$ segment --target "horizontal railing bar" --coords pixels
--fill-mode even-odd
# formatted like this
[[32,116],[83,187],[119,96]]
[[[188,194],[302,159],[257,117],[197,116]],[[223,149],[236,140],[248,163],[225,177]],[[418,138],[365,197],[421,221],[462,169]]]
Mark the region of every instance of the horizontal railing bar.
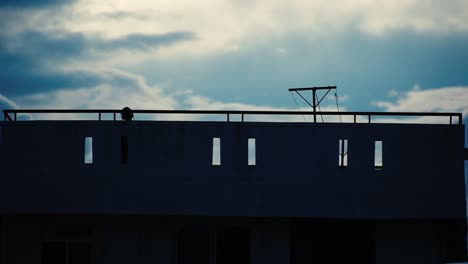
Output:
[[[216,115],[226,115],[229,122],[230,115],[240,115],[243,122],[245,115],[302,115],[311,116],[315,115],[336,116],[353,116],[354,122],[357,123],[356,116],[367,116],[369,124],[373,116],[402,117],[406,116],[417,117],[450,117],[451,120],[454,117],[458,117],[458,124],[462,125],[463,113],[447,112],[380,112],[358,111],[343,112],[327,111],[320,112],[306,111],[267,111],[245,110],[130,110],[135,114],[193,114]],[[114,121],[116,114],[121,113],[123,110],[113,109],[33,109],[5,109],[3,111],[5,121],[17,121],[17,114],[29,113],[30,114],[36,113],[51,114],[63,113],[88,114],[97,113],[100,118],[102,114],[109,113],[113,114]],[[9,114],[13,114],[13,119]]]
[[[351,115],[358,115],[387,116],[454,116],[461,117],[462,113],[446,112],[355,112],[357,111],[350,112],[346,112],[324,111],[315,113],[311,111],[267,111],[245,110],[132,110],[133,113],[164,114],[238,114],[261,115],[315,115],[313,114],[322,115],[342,115],[346,116]],[[16,109],[12,110],[8,109],[2,111],[7,114],[12,113],[120,113],[122,110],[102,109],[85,109],[81,110],[71,109]]]

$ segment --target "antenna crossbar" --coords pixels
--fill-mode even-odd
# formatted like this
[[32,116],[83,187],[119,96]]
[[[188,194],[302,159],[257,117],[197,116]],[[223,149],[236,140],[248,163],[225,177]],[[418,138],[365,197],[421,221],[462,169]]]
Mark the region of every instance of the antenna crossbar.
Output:
[[[320,87],[313,87],[293,88],[289,88],[288,91],[292,92],[296,92],[307,104],[313,108],[314,118],[314,123],[316,123],[316,109],[320,104],[327,94],[333,89],[337,90],[337,86],[322,86]],[[312,104],[304,97],[300,94],[300,91],[312,91]],[[327,91],[323,97],[319,100],[317,96],[317,90],[327,90]]]

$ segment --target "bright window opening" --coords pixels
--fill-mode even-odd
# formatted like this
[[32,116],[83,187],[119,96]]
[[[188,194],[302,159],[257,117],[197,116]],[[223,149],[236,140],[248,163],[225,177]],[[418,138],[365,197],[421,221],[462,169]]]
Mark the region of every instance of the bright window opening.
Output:
[[383,166],[383,145],[382,141],[375,141],[375,149],[374,164],[375,168],[382,168]]
[[93,138],[91,137],[85,137],[84,148],[84,163],[87,164],[92,164],[93,162]]
[[348,140],[344,139],[340,139],[339,142],[339,156],[338,165],[341,167],[347,167],[348,165]]
[[248,165],[251,166],[255,166],[256,164],[256,139],[254,138],[249,138],[248,141]]
[[212,157],[212,165],[215,166],[220,166],[221,164],[221,142],[220,138],[213,138],[213,142]]

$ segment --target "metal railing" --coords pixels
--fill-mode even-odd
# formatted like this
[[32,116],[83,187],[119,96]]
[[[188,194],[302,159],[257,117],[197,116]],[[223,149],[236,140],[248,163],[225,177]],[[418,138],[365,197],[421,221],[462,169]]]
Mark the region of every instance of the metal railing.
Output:
[[[333,112],[329,111],[321,112],[299,111],[269,111],[215,110],[132,110],[132,113],[137,114],[162,114],[169,115],[173,114],[194,115],[225,115],[227,123],[231,121],[231,116],[236,115],[241,117],[240,121],[244,123],[246,115],[275,116],[333,116],[337,117],[346,116],[352,116],[354,120],[350,123],[364,123],[362,122],[358,122],[357,117],[365,116],[368,124],[372,122],[373,117],[448,117],[447,123],[452,124],[462,124],[462,113],[457,113],[447,112],[443,113],[427,112]],[[97,114],[96,119],[89,119],[92,120],[102,120],[102,114],[112,114],[112,120],[117,120],[117,115],[121,114],[122,110],[108,109],[86,109],[82,110],[70,109],[7,109],[3,111],[4,117],[4,121],[18,121],[18,115],[25,114]],[[454,123],[454,119],[458,119],[456,123]],[[351,122],[343,122],[347,123]]]

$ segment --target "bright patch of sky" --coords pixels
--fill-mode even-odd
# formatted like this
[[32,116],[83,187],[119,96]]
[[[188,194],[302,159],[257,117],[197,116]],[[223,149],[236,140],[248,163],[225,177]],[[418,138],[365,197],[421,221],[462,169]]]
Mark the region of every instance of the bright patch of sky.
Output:
[[[127,106],[138,109],[254,109],[258,110],[295,109],[295,105],[287,91],[289,87],[337,85],[342,107],[349,110],[416,111],[457,111],[467,115],[468,70],[468,2],[463,0],[441,1],[421,0],[373,1],[304,0],[290,1],[271,0],[237,1],[203,0],[198,1],[140,0],[129,1],[117,0],[102,1],[82,0],[59,1],[55,0],[8,0],[0,2],[0,103],[2,108],[120,108]],[[333,110],[334,100],[325,100],[324,108]]]

